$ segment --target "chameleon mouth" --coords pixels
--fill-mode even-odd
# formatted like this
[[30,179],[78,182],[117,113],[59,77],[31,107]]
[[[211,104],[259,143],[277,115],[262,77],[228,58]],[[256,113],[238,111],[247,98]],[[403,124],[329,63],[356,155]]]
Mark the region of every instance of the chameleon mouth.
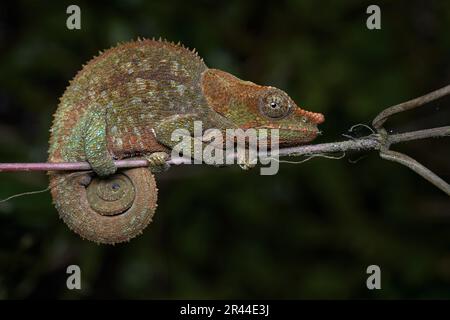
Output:
[[308,128],[301,128],[293,126],[286,126],[280,127],[268,125],[267,125],[257,128],[260,129],[277,129],[281,132],[296,132],[301,133],[307,135],[316,135],[320,134],[320,131],[316,128],[312,129]]

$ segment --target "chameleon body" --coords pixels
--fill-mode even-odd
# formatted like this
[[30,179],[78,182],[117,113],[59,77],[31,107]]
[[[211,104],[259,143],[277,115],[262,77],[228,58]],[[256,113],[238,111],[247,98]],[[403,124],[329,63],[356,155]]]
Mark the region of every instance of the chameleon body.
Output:
[[[139,234],[151,220],[156,207],[157,191],[152,172],[160,169],[168,158],[169,151],[179,142],[170,140],[173,130],[183,128],[189,131],[193,143],[193,121],[202,121],[203,130],[214,128],[221,130],[237,128],[280,128],[280,145],[291,145],[309,142],[318,135],[317,125],[325,120],[323,115],[303,110],[297,106],[287,94],[278,89],[241,80],[226,72],[208,68],[199,56],[185,47],[164,41],[139,40],[119,45],[104,52],[87,63],[71,82],[61,99],[52,125],[49,152],[49,162],[89,161],[93,171],[85,173],[50,172],[50,182],[54,203],[62,219],[76,232],[84,238],[101,243],[114,243],[126,241]],[[113,160],[143,156],[149,161],[150,167],[118,171]]]

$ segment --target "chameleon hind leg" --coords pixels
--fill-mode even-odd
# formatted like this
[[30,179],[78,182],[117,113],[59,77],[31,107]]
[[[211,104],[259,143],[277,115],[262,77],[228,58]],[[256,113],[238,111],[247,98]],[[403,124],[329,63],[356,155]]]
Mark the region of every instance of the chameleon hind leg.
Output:
[[116,172],[117,168],[114,163],[114,159],[108,150],[107,144],[106,115],[107,110],[104,108],[91,108],[91,112],[88,112],[89,118],[86,122],[84,141],[85,155],[94,172],[100,176],[107,176]]

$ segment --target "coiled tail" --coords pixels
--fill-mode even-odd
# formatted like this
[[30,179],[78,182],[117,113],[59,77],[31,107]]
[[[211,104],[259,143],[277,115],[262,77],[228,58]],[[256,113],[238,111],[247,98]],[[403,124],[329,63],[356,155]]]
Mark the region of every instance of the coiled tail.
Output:
[[83,238],[99,243],[108,244],[113,244],[128,241],[140,234],[152,220],[157,204],[157,189],[154,177],[148,168],[133,168],[118,172],[105,178],[101,178],[92,172],[80,173],[50,173],[50,183],[53,200],[61,218],[71,229]]

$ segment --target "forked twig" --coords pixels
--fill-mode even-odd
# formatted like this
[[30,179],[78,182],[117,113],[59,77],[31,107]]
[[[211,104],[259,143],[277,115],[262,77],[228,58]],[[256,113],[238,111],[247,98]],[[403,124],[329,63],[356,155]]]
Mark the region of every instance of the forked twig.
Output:
[[389,136],[383,126],[385,122],[392,115],[409,110],[420,107],[433,101],[450,94],[450,85],[447,86],[422,96],[390,107],[384,110],[376,116],[372,123],[373,126],[384,139],[385,142],[380,150],[380,157],[383,159],[396,162],[406,166],[430,182],[450,196],[450,185],[433,172],[412,158],[402,153],[390,150],[389,149],[391,144],[395,143],[397,139],[414,140],[418,139],[418,137],[424,138],[442,136],[450,136],[450,127],[444,127],[422,130],[414,132],[407,132],[400,135]]

